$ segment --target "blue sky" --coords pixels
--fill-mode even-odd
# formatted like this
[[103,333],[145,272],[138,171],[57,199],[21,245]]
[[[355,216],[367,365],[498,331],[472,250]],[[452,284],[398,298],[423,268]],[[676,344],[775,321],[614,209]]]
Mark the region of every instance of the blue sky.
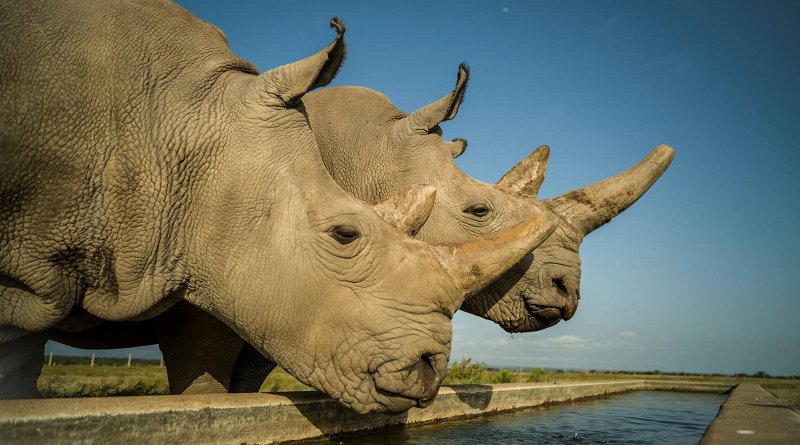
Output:
[[[539,144],[551,145],[551,162],[541,196],[552,197],[610,176],[634,164],[658,144],[671,144],[678,153],[669,171],[638,203],[607,225],[588,236],[582,246],[583,270],[581,306],[573,319],[538,333],[509,335],[490,322],[460,312],[455,318],[453,359],[465,357],[495,365],[593,369],[619,369],[800,374],[800,244],[798,240],[800,140],[800,2],[671,1],[627,2],[428,1],[420,2],[181,2],[188,10],[223,29],[234,51],[264,70],[305,57],[325,46],[333,36],[326,21],[336,14],[348,25],[349,58],[332,85],[363,85],[385,93],[400,109],[411,111],[442,96],[452,88],[458,63],[465,60],[472,68],[470,89],[456,119],[443,125],[445,138],[466,137],[470,148],[456,162],[467,174],[492,183]],[[135,351],[138,356],[158,355],[156,348]]]

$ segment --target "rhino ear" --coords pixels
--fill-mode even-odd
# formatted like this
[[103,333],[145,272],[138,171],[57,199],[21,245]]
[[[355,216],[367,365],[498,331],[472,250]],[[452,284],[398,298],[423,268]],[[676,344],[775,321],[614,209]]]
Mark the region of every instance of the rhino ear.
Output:
[[344,41],[345,26],[337,16],[330,20],[330,26],[336,29],[337,35],[333,42],[321,51],[305,59],[275,68],[260,75],[257,82],[257,91],[262,103],[269,106],[280,107],[294,107],[305,93],[315,88],[327,85],[336,75],[346,55],[346,45]]
[[461,138],[457,138],[445,143],[449,149],[451,154],[453,158],[456,158],[462,154],[466,149],[468,145],[467,141]]
[[381,218],[411,236],[415,236],[428,219],[435,203],[436,188],[428,185],[417,185],[411,188],[387,198],[374,206],[375,210]]
[[427,134],[439,124],[444,121],[453,119],[457,114],[459,108],[464,98],[468,83],[469,77],[469,69],[467,65],[462,62],[458,69],[457,81],[454,90],[437,101],[430,104],[416,111],[404,119],[409,130],[416,134]]
[[542,145],[535,150],[527,157],[516,165],[500,179],[496,185],[499,188],[509,193],[520,196],[535,198],[544,179],[549,159],[550,150],[548,145]]

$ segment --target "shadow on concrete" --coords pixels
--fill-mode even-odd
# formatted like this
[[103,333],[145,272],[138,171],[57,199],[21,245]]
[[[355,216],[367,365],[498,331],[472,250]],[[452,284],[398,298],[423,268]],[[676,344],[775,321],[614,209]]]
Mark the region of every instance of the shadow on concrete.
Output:
[[[279,394],[290,400],[297,411],[309,422],[328,438],[332,438],[357,432],[365,433],[397,428],[401,428],[409,421],[409,412],[394,414],[361,414],[343,406],[333,399],[315,391],[304,391],[302,392],[283,392]],[[441,410],[441,404],[448,405],[458,411],[485,410],[489,405],[493,396],[492,386],[475,384],[453,386],[449,387],[455,394],[440,394],[435,403]]]
[[783,404],[771,404],[749,403],[746,405],[750,406],[766,408],[776,408],[787,409],[791,409],[791,407],[787,405]]
[[449,386],[453,391],[454,389],[457,398],[462,402],[468,405],[470,408],[484,410],[490,404],[493,394],[491,385],[472,384],[468,385]]
[[304,391],[302,392],[281,392],[280,395],[289,399],[300,413],[323,434],[328,437],[359,431],[375,431],[400,426],[405,424],[408,416],[407,412],[396,414],[360,414],[353,410],[345,407],[335,400],[318,391]]

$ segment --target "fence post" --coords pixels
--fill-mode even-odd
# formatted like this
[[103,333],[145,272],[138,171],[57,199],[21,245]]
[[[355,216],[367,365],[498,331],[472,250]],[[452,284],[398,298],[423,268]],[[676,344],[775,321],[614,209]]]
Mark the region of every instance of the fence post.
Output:
[[95,358],[95,353],[92,353],[90,365],[90,367],[93,367],[94,366]]
[[48,364],[48,366],[52,366],[53,352],[51,351],[49,355]]
[[129,354],[128,358],[127,367],[129,368],[131,365],[131,358],[132,354]]

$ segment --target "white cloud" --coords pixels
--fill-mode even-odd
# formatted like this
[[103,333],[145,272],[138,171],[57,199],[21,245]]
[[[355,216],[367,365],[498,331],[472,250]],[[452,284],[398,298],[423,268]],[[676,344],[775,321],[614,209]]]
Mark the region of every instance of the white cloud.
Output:
[[628,338],[633,338],[637,337],[637,334],[631,331],[625,330],[618,332],[619,337]]
[[502,339],[493,339],[491,340],[487,340],[486,343],[489,347],[497,348],[498,347],[503,347],[508,346],[509,342],[508,340]]
[[560,336],[530,341],[531,345],[543,349],[566,350],[574,350],[585,349],[589,343],[584,339],[574,335],[563,335]]

